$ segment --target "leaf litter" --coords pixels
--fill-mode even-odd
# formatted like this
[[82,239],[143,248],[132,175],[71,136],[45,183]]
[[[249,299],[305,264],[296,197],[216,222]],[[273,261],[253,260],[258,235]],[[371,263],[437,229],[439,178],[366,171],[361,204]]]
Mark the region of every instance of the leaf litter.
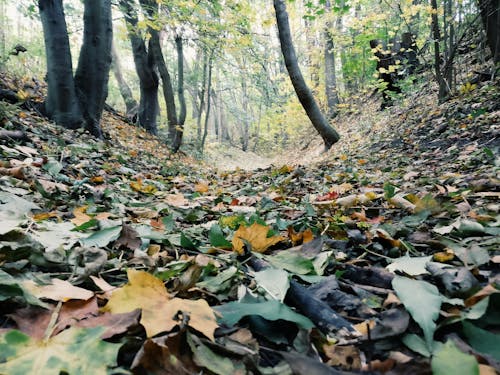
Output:
[[[333,150],[304,165],[292,163],[253,170],[219,171],[186,156],[173,155],[155,138],[121,120],[118,116],[107,112],[102,123],[108,140],[99,143],[84,132],[72,132],[48,123],[35,112],[13,106],[1,120],[4,128],[23,132],[22,140],[0,136],[0,373],[29,373],[36,363],[43,373],[125,373],[304,374],[377,373],[406,374],[491,373],[500,371],[498,347],[500,322],[499,237],[498,129],[500,96],[497,81],[438,106],[423,95],[401,109],[394,108],[382,116],[365,107],[367,114],[352,114],[361,119],[356,129],[345,113],[345,139]],[[367,128],[366,116],[374,116]]]

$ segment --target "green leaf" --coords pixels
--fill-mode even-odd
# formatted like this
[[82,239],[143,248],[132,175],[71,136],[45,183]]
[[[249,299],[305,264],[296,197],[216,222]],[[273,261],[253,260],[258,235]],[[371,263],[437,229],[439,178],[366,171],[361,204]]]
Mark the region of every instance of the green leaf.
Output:
[[428,348],[425,341],[419,336],[415,334],[407,334],[402,338],[402,342],[410,349],[415,352],[425,357],[430,357],[431,353]]
[[237,267],[232,266],[227,269],[221,272],[216,276],[207,278],[203,281],[197,283],[196,285],[201,288],[205,289],[212,293],[216,293],[220,291],[228,288],[227,282],[235,276],[237,272]]
[[284,269],[296,274],[302,275],[311,274],[315,275],[315,270],[312,261],[306,258],[299,254],[293,252],[287,251],[282,251],[277,254],[272,256],[264,256],[265,260],[266,260],[276,268]]
[[468,375],[479,375],[479,366],[474,356],[466,354],[460,351],[450,339],[437,351],[432,359],[431,364],[433,375],[467,374]]
[[416,275],[427,274],[429,273],[425,267],[427,263],[431,262],[433,256],[421,257],[411,257],[408,255],[392,260],[392,263],[386,267],[389,271],[393,272],[397,271],[401,271],[409,275],[416,276]]
[[396,193],[396,187],[393,185],[387,182],[386,182],[383,187],[384,191],[384,195],[385,199],[390,199],[394,197]]
[[193,359],[195,363],[199,366],[207,368],[210,372],[221,375],[233,374],[237,373],[236,369],[234,365],[231,360],[227,358],[217,354],[213,352],[210,348],[203,344],[199,338],[193,335],[187,334],[187,341],[193,353]]
[[42,168],[55,178],[63,168],[63,165],[57,161],[55,160],[49,160],[47,163],[42,166]]
[[38,374],[42,375],[57,374],[61,372],[72,374],[89,374],[106,375],[108,367],[116,365],[116,359],[120,344],[113,344],[102,341],[100,337],[105,330],[102,326],[90,329],[71,328],[46,341],[40,341],[32,339],[17,331],[12,331],[0,336],[0,358],[3,362],[0,366],[0,373],[12,375]]
[[4,301],[9,299],[13,297],[21,297],[29,304],[46,308],[50,307],[45,303],[41,301],[30,292],[22,286],[22,281],[15,278],[6,272],[0,269],[0,301]]
[[215,224],[210,228],[209,235],[210,244],[215,247],[225,249],[232,249],[232,243],[226,239],[224,235],[220,226],[216,224]]
[[289,276],[287,272],[281,269],[269,268],[259,272],[255,272],[254,276],[256,281],[258,285],[266,291],[272,298],[277,300],[283,302],[284,299],[290,285],[289,280]]
[[481,353],[490,355],[497,360],[500,361],[500,335],[496,334],[490,332],[477,327],[469,322],[465,321],[463,323],[464,333],[468,340],[468,343],[476,350]]
[[190,238],[189,238],[183,233],[181,233],[180,238],[180,243],[181,247],[182,247],[189,250],[193,250],[197,251],[198,249],[197,247]]
[[114,241],[119,238],[122,228],[121,224],[120,226],[115,226],[103,229],[99,231],[94,233],[88,237],[80,240],[81,245],[87,247],[103,247],[107,246],[110,242]]
[[392,285],[399,298],[413,318],[422,329],[423,331],[428,350],[432,352],[432,345],[434,332],[436,328],[435,320],[438,318],[442,299],[436,286],[424,281],[419,281],[397,276],[392,280]]
[[415,334],[408,334],[402,337],[402,341],[408,348],[415,352],[420,354],[425,357],[430,357],[434,351],[435,352],[440,349],[444,345],[438,341],[433,341],[432,346],[432,351],[429,351],[426,342],[419,336]]
[[219,319],[221,322],[231,326],[235,324],[241,319],[246,316],[255,315],[261,316],[262,318],[273,321],[280,319],[296,323],[296,324],[305,329],[311,329],[314,325],[308,318],[295,312],[285,305],[278,301],[274,300],[260,303],[246,303],[232,302],[215,307],[213,308],[223,316]]

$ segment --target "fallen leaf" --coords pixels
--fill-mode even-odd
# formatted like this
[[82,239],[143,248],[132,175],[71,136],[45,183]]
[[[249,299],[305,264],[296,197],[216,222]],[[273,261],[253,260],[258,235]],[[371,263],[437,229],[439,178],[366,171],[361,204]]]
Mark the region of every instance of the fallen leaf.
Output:
[[58,374],[62,372],[72,374],[89,374],[104,375],[108,373],[109,367],[115,366],[118,351],[122,344],[109,343],[101,340],[101,336],[106,328],[98,327],[93,329],[71,328],[46,341],[40,341],[29,337],[18,331],[12,331],[0,336],[0,352],[6,362],[0,363],[0,373],[13,375],[36,374]]
[[284,237],[280,236],[267,237],[270,227],[256,223],[254,223],[248,227],[241,225],[237,231],[234,234],[232,241],[233,248],[237,253],[243,254],[244,244],[243,240],[247,241],[251,246],[251,250],[256,252],[263,253],[270,247],[286,239]]
[[170,297],[162,281],[147,272],[128,269],[127,274],[129,281],[126,285],[113,291],[107,303],[101,310],[105,312],[118,313],[125,313],[130,312],[136,309],[142,309],[142,314],[140,322],[145,328],[149,338],[161,332],[167,331],[170,326],[165,316],[165,309]]
[[52,279],[50,285],[39,285],[31,280],[25,280],[22,285],[38,298],[45,298],[57,301],[67,301],[71,299],[88,300],[94,296],[94,292],[78,287],[74,286],[68,281],[57,279]]

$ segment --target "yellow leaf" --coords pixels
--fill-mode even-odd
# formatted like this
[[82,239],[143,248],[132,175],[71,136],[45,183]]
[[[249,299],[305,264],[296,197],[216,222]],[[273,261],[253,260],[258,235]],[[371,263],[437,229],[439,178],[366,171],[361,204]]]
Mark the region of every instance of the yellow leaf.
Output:
[[127,273],[129,281],[125,286],[114,291],[107,303],[101,310],[105,312],[118,313],[124,313],[132,311],[136,309],[142,309],[141,321],[140,322],[146,330],[147,336],[151,337],[163,331],[167,331],[169,327],[164,311],[169,300],[170,296],[167,291],[161,280],[146,272],[129,269]]
[[263,253],[270,247],[286,239],[281,236],[275,236],[268,238],[267,234],[269,231],[269,226],[262,225],[257,223],[253,223],[250,227],[246,227],[242,224],[239,228],[234,234],[232,241],[233,248],[237,253],[243,254],[244,244],[243,240],[249,242],[252,248],[252,251]]
[[195,191],[200,193],[204,193],[208,192],[209,188],[209,185],[207,183],[203,182],[199,182],[199,183],[195,185]]
[[51,300],[64,302],[72,299],[87,300],[94,296],[94,292],[78,287],[74,286],[68,281],[57,279],[52,279],[50,285],[39,285],[31,280],[25,280],[22,285],[38,298],[46,298]]
[[439,252],[434,254],[433,256],[433,260],[437,262],[444,263],[453,260],[455,256],[453,250],[447,248],[445,251]]
[[92,218],[88,215],[85,213],[87,209],[88,206],[80,206],[82,207],[75,208],[73,211],[74,218],[70,220],[75,226],[79,226],[91,220]]
[[168,302],[166,308],[162,313],[167,319],[167,331],[169,331],[179,324],[178,316],[180,312],[189,316],[188,325],[203,334],[211,340],[215,341],[214,334],[215,330],[218,326],[214,310],[210,307],[206,301],[202,299],[196,300],[191,300],[175,298]]
[[50,218],[58,217],[57,213],[53,211],[51,212],[46,212],[35,214],[33,215],[32,219],[35,221],[41,221],[46,220]]
[[363,335],[368,335],[368,329],[373,330],[376,324],[376,322],[375,321],[370,319],[360,323],[354,325],[354,328]]
[[142,180],[138,179],[137,181],[134,181],[130,183],[130,187],[135,191],[140,192],[146,194],[154,194],[157,190],[155,186],[151,185],[147,185],[143,184]]
[[113,313],[123,313],[132,311],[136,309],[142,309],[141,324],[145,327],[148,338],[161,332],[170,331],[179,323],[179,311],[185,314],[189,315],[188,325],[205,335],[212,340],[214,340],[214,332],[217,326],[215,314],[206,301],[201,299],[194,301],[175,298],[171,299],[161,280],[146,272],[129,269],[127,273],[129,280],[128,284],[114,291],[107,303],[101,310]]

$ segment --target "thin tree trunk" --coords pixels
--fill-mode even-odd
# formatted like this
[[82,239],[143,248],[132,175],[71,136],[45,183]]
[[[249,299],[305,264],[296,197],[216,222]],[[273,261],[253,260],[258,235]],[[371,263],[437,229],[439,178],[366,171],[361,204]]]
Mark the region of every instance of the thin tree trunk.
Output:
[[441,61],[440,42],[441,38],[439,24],[438,25],[437,6],[437,0],[430,0],[431,3],[432,13],[431,19],[432,23],[432,30],[434,42],[434,67],[437,81],[439,88],[438,99],[441,103],[446,100],[450,94],[449,89],[442,72],[441,68],[440,59]]
[[248,108],[248,100],[247,85],[244,76],[241,83],[242,91],[242,105],[243,115],[241,120],[243,124],[241,144],[242,144],[242,150],[246,152],[248,150],[249,142],[249,131],[250,125],[249,116],[250,116]]
[[186,108],[186,104],[184,92],[184,66],[183,45],[182,36],[177,35],[175,39],[177,55],[178,69],[178,83],[177,88],[180,110],[178,120],[178,125],[176,129],[175,136],[172,145],[173,152],[177,152],[181,145],[183,136],[184,128],[187,112]]
[[0,67],[2,67],[4,60],[7,57],[6,52],[6,41],[7,19],[5,1],[7,0],[0,0],[0,21],[1,25],[0,30]]
[[299,100],[316,130],[321,136],[325,145],[325,149],[330,149],[332,145],[338,141],[340,137],[336,130],[332,128],[318,106],[310,90],[307,86],[300,70],[294,48],[292,42],[288,17],[284,0],[273,0],[275,9],[281,47],[282,52],[287,70]]
[[175,101],[175,96],[171,78],[161,48],[158,31],[150,27],[148,30],[151,36],[150,39],[151,47],[154,57],[162,82],[163,94],[167,112],[168,130],[168,136],[170,144],[173,144],[176,132],[176,128],[178,124],[177,115],[177,111]]
[[128,33],[132,48],[134,60],[140,86],[140,101],[138,114],[139,124],[152,134],[157,135],[157,118],[159,113],[158,92],[159,80],[155,70],[154,58],[152,53],[151,48],[147,49],[144,41],[137,31],[138,17],[131,0],[119,0],[119,4],[125,18],[128,28]]
[[75,74],[75,83],[77,96],[79,100],[85,122],[86,129],[92,134],[97,137],[102,138],[102,134],[100,121],[108,91],[107,89],[111,62],[111,55],[112,35],[111,0],[102,0],[97,4],[92,0],[84,0],[84,34],[82,47],[80,53],[78,67]]
[[132,91],[125,80],[123,76],[120,62],[119,57],[115,48],[114,43],[112,46],[112,63],[111,67],[118,85],[120,93],[124,101],[126,108],[126,113],[128,118],[131,118],[136,115],[138,108],[138,103],[133,97]]
[[212,74],[212,69],[213,51],[209,57],[208,66],[207,91],[206,89],[207,95],[206,110],[203,137],[201,143],[201,151],[202,149],[203,151],[206,140],[208,132],[208,123],[210,114],[211,106]]
[[47,97],[45,103],[45,111],[48,117],[52,119],[57,123],[67,128],[76,129],[82,125],[82,116],[76,94],[73,76],[72,62],[66,23],[63,8],[62,0],[39,0],[38,4],[43,28],[47,63],[47,78],[48,88]]
[[203,55],[203,66],[202,85],[201,90],[199,94],[200,99],[200,103],[197,122],[197,138],[198,144],[200,147],[201,143],[202,133],[201,123],[203,111],[203,109],[205,105],[205,90],[206,86],[207,66],[207,62],[208,64],[206,52],[204,52]]
[[[335,66],[335,54],[334,43],[331,29],[333,28],[332,21],[327,21],[325,25],[324,35],[325,41],[325,52],[324,56],[325,72],[325,94],[327,101],[327,110],[328,118],[333,120],[337,115],[337,107],[339,103],[339,100],[337,88]],[[330,1],[327,0],[325,5],[327,13],[327,17],[331,17],[331,8]]]

